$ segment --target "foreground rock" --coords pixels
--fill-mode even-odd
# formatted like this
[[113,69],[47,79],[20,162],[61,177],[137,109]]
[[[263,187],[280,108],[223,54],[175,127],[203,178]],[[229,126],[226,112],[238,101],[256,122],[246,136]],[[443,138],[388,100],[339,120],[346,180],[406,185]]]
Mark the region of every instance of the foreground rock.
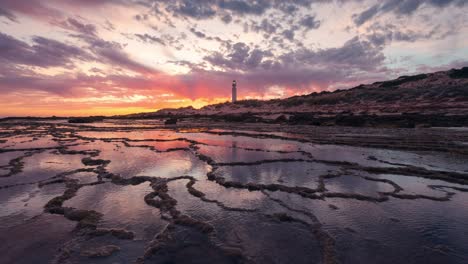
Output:
[[105,245],[107,246],[97,247],[99,248],[88,249],[81,252],[81,255],[87,257],[93,258],[100,257],[107,257],[111,255],[115,252],[120,251],[120,249],[118,246],[112,245]]

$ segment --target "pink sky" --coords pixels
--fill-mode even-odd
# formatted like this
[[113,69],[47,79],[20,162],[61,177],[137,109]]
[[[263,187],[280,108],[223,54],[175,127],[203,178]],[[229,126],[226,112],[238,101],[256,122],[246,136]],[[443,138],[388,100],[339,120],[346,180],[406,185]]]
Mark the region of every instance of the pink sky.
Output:
[[162,108],[188,106],[201,107],[205,105],[229,100],[231,80],[237,79],[239,99],[261,99],[280,98],[317,91],[351,88],[356,85],[424,71],[431,71],[468,66],[468,4],[463,0],[388,0],[380,1],[368,0],[330,1],[312,0],[290,1],[268,0],[179,0],[171,1],[149,0],[49,0],[0,0],[0,112],[0,116],[107,115],[154,111]]

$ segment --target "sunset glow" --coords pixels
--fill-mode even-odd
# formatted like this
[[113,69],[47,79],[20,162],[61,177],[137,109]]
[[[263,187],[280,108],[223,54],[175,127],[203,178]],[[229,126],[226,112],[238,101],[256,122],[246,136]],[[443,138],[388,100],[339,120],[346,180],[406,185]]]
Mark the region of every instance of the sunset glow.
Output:
[[192,106],[196,108],[231,100],[231,80],[238,80],[238,99],[263,99],[282,98],[319,91],[350,88],[361,83],[367,83],[415,73],[442,70],[467,65],[468,43],[468,6],[464,0],[431,1],[357,0],[341,1],[209,0],[195,1],[73,0],[0,0],[0,116],[53,116],[113,115],[155,111],[159,109]]

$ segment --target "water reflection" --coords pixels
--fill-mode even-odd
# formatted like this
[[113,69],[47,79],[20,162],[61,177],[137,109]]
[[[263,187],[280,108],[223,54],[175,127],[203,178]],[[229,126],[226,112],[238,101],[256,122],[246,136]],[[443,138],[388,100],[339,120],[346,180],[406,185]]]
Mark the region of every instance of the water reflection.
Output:
[[[0,262],[28,263],[37,254],[49,262],[53,256],[51,249],[70,252],[69,259],[72,263],[95,263],[80,252],[108,245],[118,246],[121,250],[97,261],[104,263],[130,263],[144,256],[146,250],[156,245],[161,246],[146,257],[148,262],[164,263],[177,260],[203,263],[208,256],[220,263],[236,263],[240,254],[246,263],[325,263],[331,260],[341,263],[468,263],[468,204],[468,186],[463,184],[468,169],[465,156],[451,153],[405,151],[308,143],[294,140],[305,136],[292,133],[243,131],[200,128],[175,131],[160,126],[157,122],[106,122],[87,125],[52,124],[21,125],[3,128],[0,158],[0,220],[0,239],[6,240],[11,252],[0,248]],[[84,212],[95,211],[103,214],[94,228],[124,229],[135,234],[133,239],[119,239],[112,235],[86,236],[78,221],[71,221],[64,217],[62,208],[76,208]],[[65,195],[62,207],[55,208],[57,215],[44,213],[44,207],[50,200]],[[83,158],[97,161],[96,165],[83,165]],[[44,254],[30,248],[42,248],[38,244],[44,245]],[[354,133],[345,135],[360,138],[365,134]],[[383,138],[392,131],[383,131],[378,137]],[[25,231],[36,236],[26,238]],[[14,243],[16,235],[23,239]],[[204,229],[199,226],[210,226],[214,229]]]

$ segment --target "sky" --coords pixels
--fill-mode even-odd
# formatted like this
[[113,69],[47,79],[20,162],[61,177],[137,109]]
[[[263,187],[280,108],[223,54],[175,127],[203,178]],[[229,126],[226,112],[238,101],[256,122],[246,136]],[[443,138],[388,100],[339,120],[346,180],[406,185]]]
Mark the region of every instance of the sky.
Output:
[[323,91],[351,88],[360,84],[395,78],[402,75],[443,70],[468,66],[468,0],[296,0],[292,1],[270,0],[0,0],[0,116],[53,116],[112,115],[155,111],[159,109],[192,106],[196,108],[229,100],[232,80],[238,80],[238,99],[272,99]]

